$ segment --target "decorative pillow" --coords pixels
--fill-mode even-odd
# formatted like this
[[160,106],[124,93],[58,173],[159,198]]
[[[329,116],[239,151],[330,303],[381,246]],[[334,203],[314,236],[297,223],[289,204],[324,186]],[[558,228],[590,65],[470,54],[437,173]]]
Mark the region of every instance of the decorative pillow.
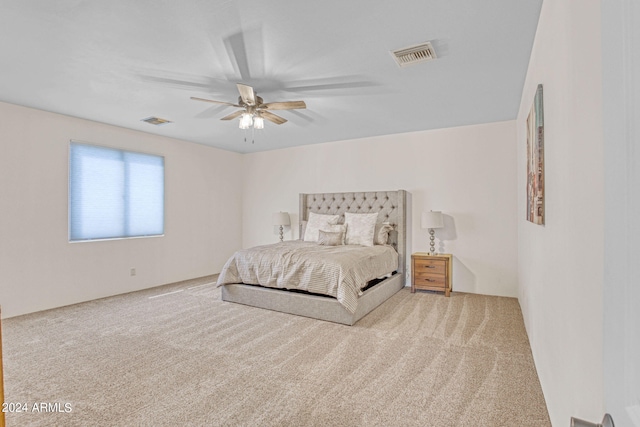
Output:
[[347,230],[345,242],[348,245],[353,245],[374,246],[374,234],[378,213],[360,214],[356,214],[347,212],[345,215],[345,225],[347,226]]
[[374,240],[374,244],[379,245],[387,245],[389,237],[389,233],[394,229],[393,225],[387,222],[381,224],[377,223],[375,227]]
[[342,245],[343,243],[344,233],[340,232],[327,232],[319,229],[319,234],[318,243],[319,245],[334,246]]
[[341,233],[342,235],[342,239],[340,245],[344,245],[345,244],[345,240],[347,229],[346,225],[342,224],[337,224],[333,225],[328,225],[322,228],[320,231],[322,231],[334,233]]
[[318,231],[321,229],[326,229],[327,226],[337,224],[339,219],[339,215],[326,215],[318,214],[311,212],[308,219],[304,235],[304,241],[314,242],[318,242]]

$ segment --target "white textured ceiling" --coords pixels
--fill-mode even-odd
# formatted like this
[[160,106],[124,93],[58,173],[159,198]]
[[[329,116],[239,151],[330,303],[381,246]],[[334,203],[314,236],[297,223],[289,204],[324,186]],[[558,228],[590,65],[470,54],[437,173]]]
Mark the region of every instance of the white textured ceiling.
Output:
[[[517,112],[542,0],[216,0],[91,0],[0,0],[0,101],[12,103],[241,152],[261,151],[307,144],[515,119]],[[304,100],[308,109],[276,112],[290,121],[280,126],[268,122],[253,135],[238,128],[237,121],[219,121],[235,109],[191,100],[191,96],[237,102],[236,82],[252,85],[265,102]],[[389,51],[426,41],[433,43],[439,59],[404,68],[398,68]],[[157,127],[139,120],[153,115],[175,122]]]

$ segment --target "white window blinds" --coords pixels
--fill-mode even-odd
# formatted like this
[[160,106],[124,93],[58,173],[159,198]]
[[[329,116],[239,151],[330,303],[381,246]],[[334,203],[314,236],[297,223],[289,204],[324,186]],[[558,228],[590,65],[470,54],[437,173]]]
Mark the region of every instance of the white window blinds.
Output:
[[69,193],[69,241],[131,237],[162,235],[164,231],[164,157],[72,142],[70,148]]

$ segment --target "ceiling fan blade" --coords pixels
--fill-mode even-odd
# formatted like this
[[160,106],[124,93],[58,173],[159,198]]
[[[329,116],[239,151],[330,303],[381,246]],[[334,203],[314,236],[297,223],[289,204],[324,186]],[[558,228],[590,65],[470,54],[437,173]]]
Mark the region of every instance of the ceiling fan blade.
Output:
[[279,116],[274,114],[267,111],[262,111],[260,114],[263,118],[269,120],[269,121],[279,125],[284,123],[288,121],[287,120]]
[[254,90],[251,86],[246,85],[238,83],[237,87],[241,97],[242,101],[249,106],[253,106],[256,105],[256,98]]
[[238,117],[244,113],[245,111],[243,110],[239,110],[226,116],[220,119],[223,120],[232,120]]
[[305,109],[306,105],[304,101],[287,101],[285,102],[274,102],[261,105],[260,107],[265,108],[271,110],[284,110],[301,109]]
[[316,121],[316,118],[315,118],[308,114],[313,114],[310,112],[306,114],[296,110],[290,110],[290,113],[296,116],[309,123]]
[[238,107],[242,107],[239,105],[227,102],[213,100],[195,97],[190,97],[190,99],[195,100],[213,103],[231,106]]
[[194,118],[199,119],[211,119],[218,116],[229,107],[225,105],[221,105],[215,104],[206,108],[202,111],[194,116]]
[[247,50],[244,35],[241,31],[232,35],[224,39],[225,46],[230,59],[237,69],[240,75],[243,80],[249,80],[251,76],[250,76]]
[[362,89],[379,87],[381,85],[374,81],[363,79],[364,76],[356,75],[346,75],[336,77],[313,79],[300,80],[295,82],[289,82],[288,86],[280,90],[290,92],[303,92],[326,91],[331,92],[344,89]]
[[228,80],[224,79],[218,79],[206,76],[196,75],[181,73],[169,72],[165,70],[142,69],[136,73],[140,79],[146,82],[154,83],[189,90],[195,89],[208,92],[215,92],[219,88],[228,86]]
[[202,89],[208,90],[212,87],[210,84],[171,78],[158,77],[156,76],[143,75],[139,77],[145,81],[180,87],[186,87]]

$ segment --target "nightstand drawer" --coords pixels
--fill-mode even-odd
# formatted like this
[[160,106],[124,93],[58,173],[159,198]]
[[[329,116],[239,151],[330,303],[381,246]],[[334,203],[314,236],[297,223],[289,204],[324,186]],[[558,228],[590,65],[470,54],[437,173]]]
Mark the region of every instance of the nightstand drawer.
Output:
[[444,275],[446,270],[446,262],[441,260],[419,259],[414,259],[414,272],[419,273],[440,274]]
[[414,277],[415,288],[428,287],[440,287],[444,289],[446,287],[446,283],[445,276],[444,275],[440,276],[436,276]]
[[414,277],[417,279],[428,279],[426,278],[434,279],[438,279],[445,280],[447,275],[443,274],[435,274],[430,271],[426,272],[415,272],[414,270]]

